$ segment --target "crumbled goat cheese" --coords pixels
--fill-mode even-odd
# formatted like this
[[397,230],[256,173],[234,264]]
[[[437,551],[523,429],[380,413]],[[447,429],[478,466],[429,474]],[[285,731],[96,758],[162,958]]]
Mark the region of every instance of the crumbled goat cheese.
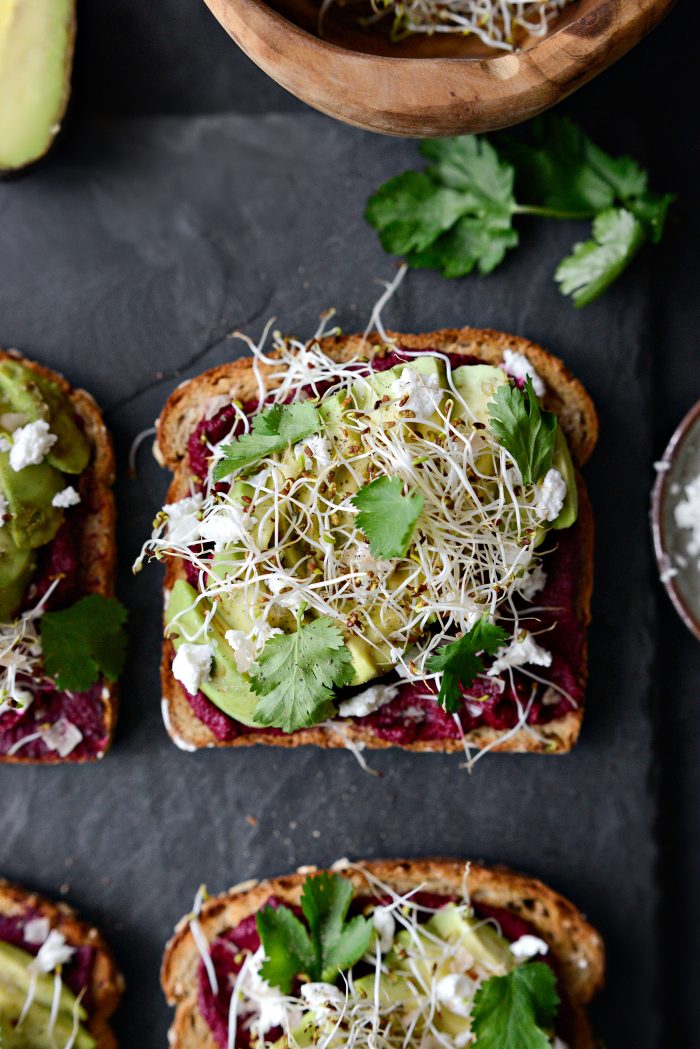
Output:
[[517,667],[526,664],[533,664],[540,666],[549,667],[552,662],[552,654],[538,645],[530,633],[526,632],[522,637],[513,639],[510,644],[499,649],[494,662],[487,672],[488,676],[493,677],[508,669]]
[[533,935],[526,934],[510,944],[510,951],[518,960],[527,960],[537,955],[543,955],[547,954],[549,949],[547,944],[541,939]]
[[400,377],[394,380],[391,387],[391,396],[400,401],[408,395],[407,401],[401,406],[403,410],[413,411],[420,418],[428,418],[433,415],[440,402],[441,394],[440,382],[437,375],[426,376],[412,368],[404,367]]
[[65,718],[61,716],[54,724],[42,731],[41,738],[49,750],[57,752],[61,758],[65,758],[76,748],[83,738],[81,730],[74,724]]
[[567,490],[567,484],[559,471],[555,468],[551,468],[546,474],[539,489],[537,500],[535,504],[535,511],[541,519],[552,522],[557,518],[563,507]]
[[184,687],[189,694],[194,695],[198,692],[201,684],[208,680],[210,676],[213,653],[212,645],[204,644],[181,643],[172,664],[172,671],[174,676]]
[[27,466],[35,466],[43,460],[47,452],[51,450],[58,439],[55,434],[49,432],[49,424],[43,419],[37,419],[37,421],[18,428],[12,433],[12,446],[10,450],[10,465],[16,474]]
[[375,908],[372,914],[372,922],[377,935],[380,950],[383,955],[392,949],[395,934],[396,924],[395,920],[390,908],[380,906]]
[[534,367],[526,356],[516,351],[505,349],[503,357],[503,365],[504,369],[509,376],[518,380],[525,381],[528,377],[531,379],[533,388],[538,397],[544,396],[546,389],[545,383],[539,375]]
[[274,604],[281,607],[286,608],[294,612],[297,612],[303,602],[303,597],[301,593],[290,589],[293,581],[284,576],[273,575],[266,580],[267,586],[274,599]]
[[54,495],[52,502],[52,506],[59,508],[68,508],[80,503],[81,497],[72,485],[67,487]]
[[309,437],[299,443],[295,447],[295,453],[298,455],[304,455],[307,460],[309,457],[316,462],[317,467],[322,470],[331,465],[331,453],[330,444],[327,438],[321,434],[317,434]]
[[174,543],[180,543],[195,542],[199,535],[200,518],[199,514],[204,500],[201,492],[192,496],[186,497],[174,503],[166,505],[165,509],[168,518],[167,529],[167,538]]
[[233,629],[225,631],[225,639],[233,651],[236,667],[239,673],[244,674],[249,671],[256,659],[256,643],[248,637],[245,631]]
[[40,946],[45,942],[50,933],[50,924],[47,918],[43,917],[36,917],[27,922],[23,929],[23,938],[25,942],[33,946]]
[[0,529],[4,526],[5,522],[4,518],[8,511],[8,504],[6,499],[2,492],[0,492]]
[[682,529],[687,529],[691,531],[691,536],[687,544],[687,552],[693,556],[700,554],[700,474],[684,486],[685,498],[677,504],[674,510],[675,524]]
[[300,1010],[288,1009],[285,997],[279,989],[267,983],[260,975],[265,956],[264,948],[260,947],[250,959],[244,990],[250,997],[257,1013],[249,1025],[252,1032],[260,1038],[273,1028],[282,1026],[287,1030],[298,1025],[301,1018]]
[[399,690],[397,686],[373,685],[352,697],[341,702],[338,708],[338,712],[341,717],[363,717],[377,710],[395,698]]
[[435,989],[435,993],[437,1001],[458,1016],[467,1018],[471,1016],[474,986],[469,977],[461,973],[449,973],[438,980]]
[[547,576],[542,564],[540,562],[529,572],[524,575],[516,584],[514,589],[527,601],[531,601],[536,594],[542,591],[546,583]]
[[37,954],[28,967],[31,972],[48,974],[70,961],[76,950],[67,944],[63,935],[54,928],[49,934]]
[[317,1019],[325,1017],[329,1011],[329,1006],[335,1006],[341,1009],[346,999],[342,992],[332,984],[324,982],[309,982],[301,986],[301,996],[315,1015]]
[[255,518],[245,512],[241,507],[229,504],[218,506],[201,521],[199,528],[199,535],[202,540],[214,542],[215,551],[220,551],[230,544],[243,541],[255,522]]
[[253,620],[252,634],[256,644],[256,649],[259,651],[272,636],[279,634],[283,632],[280,628],[272,627],[265,619]]

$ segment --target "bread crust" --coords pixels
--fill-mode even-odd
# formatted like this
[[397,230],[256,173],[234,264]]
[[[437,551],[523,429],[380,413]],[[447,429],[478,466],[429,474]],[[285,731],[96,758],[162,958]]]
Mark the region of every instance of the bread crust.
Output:
[[89,992],[93,1005],[86,1026],[97,1043],[97,1049],[117,1049],[117,1041],[108,1022],[118,1005],[124,990],[124,979],[119,971],[110,947],[97,929],[79,918],[71,908],[65,904],[55,902],[0,878],[0,914],[7,917],[20,916],[32,909],[48,920],[52,929],[58,930],[69,945],[78,948],[86,946],[95,950]]
[[[469,895],[473,901],[506,909],[522,917],[549,946],[558,963],[562,981],[573,1008],[576,1036],[570,1049],[593,1049],[594,1043],[585,1008],[604,983],[605,956],[601,937],[571,902],[538,880],[502,867],[471,863],[468,881]],[[170,1049],[217,1049],[214,1038],[196,1006],[197,972],[200,958],[185,916],[178,924],[165,950],[161,972],[161,982],[167,1002],[177,1010],[169,1037]],[[449,895],[462,893],[466,861],[443,858],[422,860],[376,860],[345,866],[349,861],[341,861],[333,867],[352,880],[356,894],[367,892],[368,884],[363,869],[401,894],[420,884],[426,891]],[[296,873],[258,882],[247,882],[205,902],[199,920],[208,942],[258,910],[272,894],[288,904],[298,904],[305,876],[318,870],[314,867],[304,867]]]
[[[466,327],[416,335],[388,333],[402,348],[419,351],[432,350],[459,354],[492,365],[500,364],[507,348],[526,356],[546,383],[544,406],[557,414],[577,468],[583,466],[593,452],[598,436],[598,417],[587,391],[560,360],[529,340],[491,330]],[[164,638],[161,663],[162,709],[167,732],[179,748],[188,751],[209,747],[237,747],[261,744],[285,748],[309,745],[333,748],[356,746],[376,750],[394,747],[410,751],[460,753],[465,748],[461,739],[423,740],[399,745],[379,738],[358,722],[338,721],[338,731],[321,725],[287,735],[253,732],[222,742],[194,713],[183,690],[172,674],[173,644]],[[189,494],[188,439],[202,417],[208,400],[224,396],[244,402],[258,397],[258,385],[249,356],[213,368],[175,388],[156,423],[155,458],[174,473],[166,501],[174,502]],[[532,729],[524,728],[515,733],[483,727],[467,732],[465,737],[469,747],[504,752],[561,754],[570,751],[578,739],[583,717],[583,705],[560,718]],[[585,633],[589,623],[593,576],[594,521],[584,481],[577,470],[579,501],[578,529],[580,552],[577,615],[584,634],[584,668],[586,664]],[[341,362],[360,355],[370,358],[382,354],[385,342],[376,335],[330,336],[319,341],[324,353]],[[164,588],[166,595],[177,578],[184,578],[183,564],[172,558],[166,564]],[[259,369],[272,389],[274,366],[261,364]]]
[[[16,361],[46,379],[56,384],[71,403],[83,422],[85,434],[92,448],[91,462],[80,476],[78,485],[82,503],[90,508],[90,512],[82,516],[79,540],[79,562],[78,567],[80,587],[85,594],[94,593],[109,597],[113,596],[116,569],[115,504],[112,489],[115,477],[115,458],[111,437],[96,402],[86,390],[73,388],[62,375],[25,357],[15,350],[0,350],[0,362],[7,359]],[[8,764],[33,764],[84,763],[94,761],[104,756],[112,742],[118,713],[119,697],[117,684],[103,679],[101,695],[107,744],[99,754],[76,758],[61,758],[57,753],[49,752],[38,759],[23,756],[21,751],[13,755],[0,755],[0,762]]]

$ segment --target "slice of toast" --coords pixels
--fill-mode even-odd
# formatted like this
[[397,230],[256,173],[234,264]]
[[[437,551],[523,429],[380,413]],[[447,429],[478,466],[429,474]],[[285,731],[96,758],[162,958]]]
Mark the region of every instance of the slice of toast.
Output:
[[[499,365],[507,348],[527,357],[546,384],[545,407],[557,415],[577,467],[583,466],[592,453],[598,437],[598,420],[591,398],[581,383],[566,368],[561,361],[531,341],[503,333],[466,327],[416,335],[389,333],[399,347],[413,351],[434,350],[461,355],[490,365]],[[170,396],[158,420],[154,455],[174,476],[166,500],[173,503],[189,494],[188,440],[213,398],[227,397],[243,402],[257,399],[258,388],[250,356],[214,368],[180,385]],[[248,746],[259,743],[285,747],[313,744],[329,748],[361,746],[371,749],[384,749],[397,745],[380,738],[358,722],[343,722],[342,735],[322,725],[285,735],[254,731],[223,742],[194,714],[182,688],[172,675],[173,645],[166,639],[163,644],[161,670],[163,719],[174,742],[185,751],[217,746]],[[536,735],[524,728],[514,733],[482,726],[465,734],[470,747],[516,752],[562,753],[571,750],[578,737],[584,712],[581,705],[564,716],[538,726]],[[584,483],[579,474],[579,518],[576,526],[579,539],[579,573],[576,603],[577,618],[584,632],[589,622],[593,574],[593,518]],[[324,353],[340,362],[362,354],[368,357],[384,353],[385,342],[377,335],[367,336],[330,336],[319,341]],[[421,740],[400,746],[411,751],[461,752],[464,746],[461,739]],[[165,579],[165,594],[185,572],[181,560],[169,559]],[[259,366],[271,389],[275,384],[269,379],[273,366]]]
[[[575,1038],[568,1049],[593,1049],[594,1043],[585,1008],[604,982],[604,949],[600,936],[573,904],[537,880],[500,867],[487,867],[474,863],[470,867],[468,882],[469,895],[473,902],[507,910],[527,921],[534,933],[548,944],[557,963],[563,984],[573,1009]],[[166,948],[161,973],[161,982],[168,1003],[177,1010],[169,1036],[170,1049],[217,1049],[216,1043],[197,1006],[197,976],[200,957],[188,924],[188,918],[182,918]],[[463,893],[465,862],[451,859],[399,860],[373,861],[349,866],[345,860],[334,866],[353,882],[356,894],[366,895],[369,887],[363,870],[402,894],[420,885],[423,890],[448,896]],[[271,895],[285,903],[299,905],[303,880],[316,869],[305,867],[297,873],[260,882],[247,882],[205,902],[198,920],[208,943],[259,909]]]
[[[74,389],[62,375],[22,356],[19,352],[0,350],[0,361],[11,358],[57,385],[73,406],[82,423],[92,449],[92,456],[89,465],[76,482],[83,506],[89,507],[89,511],[81,517],[79,541],[79,586],[83,594],[95,593],[109,597],[113,596],[116,566],[115,506],[112,488],[115,475],[115,460],[111,437],[96,403],[90,394],[81,389]],[[15,755],[0,755],[0,762],[19,764],[39,763],[44,764],[94,760],[103,756],[111,743],[115,729],[118,710],[118,684],[103,680],[101,692],[105,733],[107,745],[95,755],[78,758],[61,758],[56,752],[48,752],[39,759],[25,757],[20,749]]]
[[124,980],[118,969],[111,950],[99,931],[77,917],[73,910],[63,903],[56,903],[0,878],[0,915],[5,918],[21,918],[25,915],[47,918],[51,928],[61,933],[68,945],[75,948],[88,947],[94,951],[88,999],[91,1004],[86,1027],[95,1040],[98,1049],[117,1049],[117,1041],[109,1025],[109,1020],[118,1005],[124,990]]

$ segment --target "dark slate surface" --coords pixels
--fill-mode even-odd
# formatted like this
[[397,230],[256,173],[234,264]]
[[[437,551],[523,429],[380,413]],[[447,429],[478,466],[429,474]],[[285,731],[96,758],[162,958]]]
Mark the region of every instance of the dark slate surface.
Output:
[[[531,335],[561,355],[589,386],[601,410],[602,444],[587,472],[600,526],[588,714],[581,744],[572,756],[558,759],[492,756],[468,778],[455,759],[390,753],[371,759],[385,774],[379,782],[362,774],[349,754],[311,751],[181,754],[166,739],[158,707],[158,567],[133,580],[129,570],[168,480],[142,449],[136,482],[126,476],[126,458],[133,435],[150,424],[177,380],[239,352],[226,333],[240,327],[255,335],[272,314],[285,329],[309,335],[322,308],[334,304],[345,327],[361,326],[378,291],[373,281],[394,271],[360,218],[363,200],[380,180],[414,162],[414,145],[365,135],[306,113],[231,47],[202,5],[186,0],[146,6],[131,0],[104,0],[101,6],[83,3],[74,119],[57,151],[29,177],[0,186],[0,343],[18,346],[90,388],[105,407],[120,456],[120,593],[131,609],[132,647],[117,745],[101,767],[81,769],[0,769],[0,871],[54,895],[62,892],[111,937],[130,986],[118,1023],[124,1046],[163,1047],[168,1019],[156,979],[162,945],[202,879],[215,891],[242,878],[349,855],[467,854],[510,863],[544,877],[582,905],[609,941],[609,989],[595,1013],[611,1049],[650,1049],[660,1044],[687,1044],[700,1016],[686,975],[697,971],[700,913],[694,889],[698,876],[695,711],[700,659],[653,582],[645,515],[652,466],[680,413],[698,396],[694,194],[698,175],[697,134],[684,123],[681,67],[690,19],[680,12],[621,65],[578,96],[572,108],[605,143],[648,156],[659,184],[685,192],[665,248],[636,267],[603,301],[578,314],[558,297],[551,283],[551,269],[579,231],[562,225],[528,226],[520,252],[488,281],[445,282],[433,274],[411,274],[385,316],[392,325],[416,331],[465,321]],[[287,116],[104,120],[104,114],[200,113],[227,110],[261,114],[270,109],[296,110]]]

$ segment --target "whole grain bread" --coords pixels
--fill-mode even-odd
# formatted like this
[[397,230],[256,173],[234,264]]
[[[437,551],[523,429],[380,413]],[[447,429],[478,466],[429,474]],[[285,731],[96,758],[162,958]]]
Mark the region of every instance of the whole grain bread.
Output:
[[5,917],[21,917],[29,911],[47,919],[51,927],[63,935],[67,944],[75,948],[90,947],[94,952],[88,999],[91,1005],[86,1026],[97,1043],[97,1049],[117,1049],[117,1041],[108,1022],[118,1005],[124,990],[124,980],[118,969],[111,950],[101,934],[96,928],[79,919],[72,909],[63,903],[56,903],[0,878],[0,914]]
[[[504,867],[489,867],[471,862],[467,882],[469,895],[473,902],[508,910],[527,921],[535,933],[549,945],[573,1011],[575,1037],[569,1049],[593,1049],[594,1043],[585,1008],[604,983],[604,950],[601,937],[572,903],[536,879],[512,871]],[[185,916],[179,923],[165,950],[160,980],[167,1000],[176,1010],[169,1037],[170,1049],[217,1049],[211,1031],[197,1008],[197,976],[200,957]],[[367,894],[369,887],[364,870],[402,894],[420,885],[425,891],[448,895],[461,894],[465,883],[465,861],[437,858],[422,860],[382,860],[350,865],[342,860],[333,867],[352,880],[356,894]],[[293,874],[259,882],[246,882],[205,902],[199,919],[205,937],[209,942],[257,911],[273,895],[286,903],[299,905],[304,878],[317,868],[306,867]]]
[[[115,506],[112,489],[115,473],[115,460],[112,441],[96,402],[85,390],[73,388],[62,375],[22,356],[18,351],[0,351],[0,362],[5,359],[14,360],[56,384],[70,402],[83,423],[84,431],[92,449],[92,455],[88,466],[77,482],[82,505],[89,508],[81,517],[79,544],[80,557],[78,566],[80,590],[85,594],[96,593],[105,596],[113,596],[116,567]],[[101,692],[101,701],[104,713],[105,734],[111,744],[115,728],[118,710],[118,685],[104,680]],[[0,755],[0,762],[19,764],[77,762],[74,757],[61,758],[57,753],[48,752],[40,760],[24,757],[20,751],[13,755]],[[90,757],[76,759],[82,762],[96,760]],[[103,757],[107,747],[98,756]]]
[[[592,453],[598,437],[598,421],[594,405],[585,388],[558,359],[528,339],[490,330],[465,327],[416,335],[389,333],[400,347],[413,351],[432,350],[461,355],[487,364],[500,365],[506,348],[527,356],[547,386],[543,405],[557,415],[577,468],[584,465]],[[155,458],[174,474],[166,500],[173,503],[189,494],[188,440],[208,407],[223,397],[244,402],[257,399],[258,387],[251,360],[249,356],[213,368],[175,388],[156,423]],[[381,750],[397,745],[379,738],[359,722],[342,721],[337,730],[321,725],[287,735],[253,732],[222,742],[195,715],[182,688],[172,675],[173,645],[167,638],[163,644],[161,666],[162,708],[165,725],[174,742],[183,750],[263,744],[286,747],[312,744],[328,748],[358,746]],[[471,748],[516,752],[563,753],[572,749],[579,735],[584,709],[580,707],[538,727],[536,733],[524,728],[513,734],[483,726],[468,732],[465,739]],[[589,622],[593,575],[593,517],[584,482],[578,474],[579,517],[576,525],[579,543],[579,572],[575,611],[584,635]],[[330,336],[319,341],[324,353],[341,362],[357,356],[374,357],[385,353],[386,341],[375,335]],[[416,751],[462,752],[463,744],[459,738],[406,743],[401,749]],[[166,565],[165,594],[184,573],[183,562],[171,558]],[[273,366],[261,364],[260,371],[270,388],[274,388]]]

